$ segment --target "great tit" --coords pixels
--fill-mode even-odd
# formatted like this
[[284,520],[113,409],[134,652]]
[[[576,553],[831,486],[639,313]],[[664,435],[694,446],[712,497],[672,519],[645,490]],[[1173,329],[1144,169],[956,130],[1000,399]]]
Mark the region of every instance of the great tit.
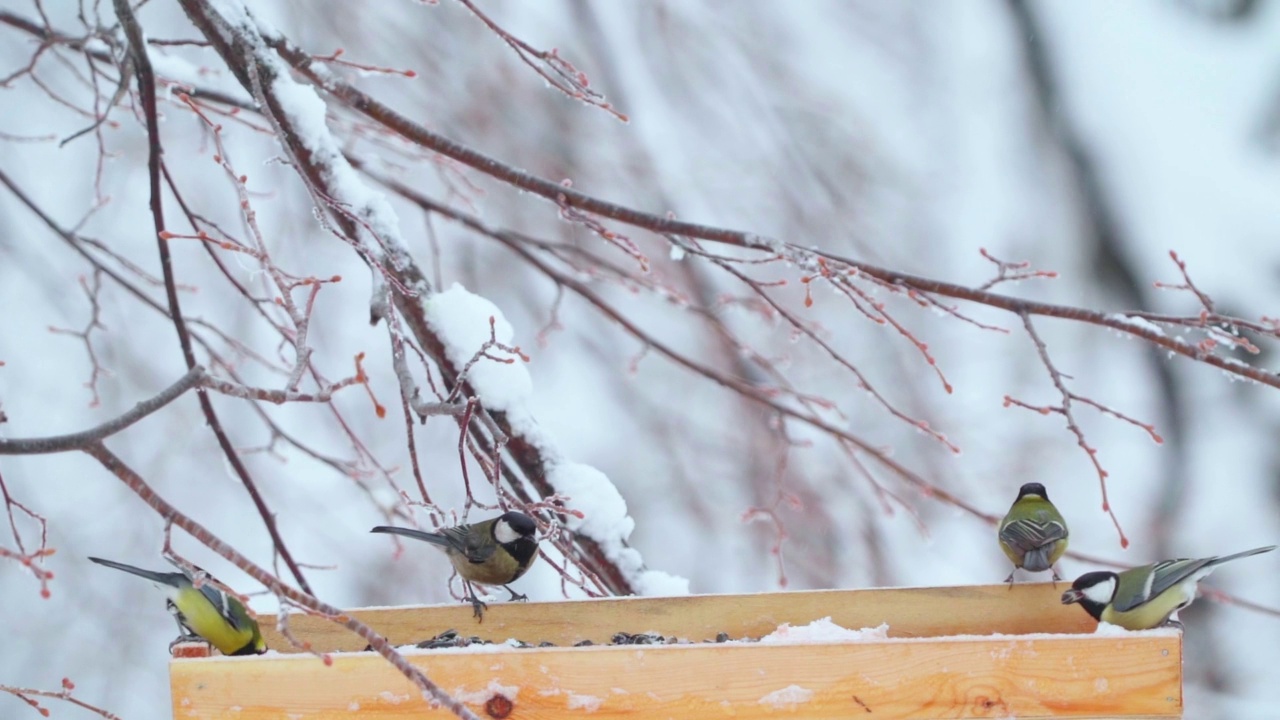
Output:
[[1053,569],[1053,581],[1061,579],[1053,566],[1068,548],[1068,530],[1064,519],[1048,498],[1045,487],[1039,483],[1027,483],[1022,485],[1017,497],[998,527],[998,540],[1001,548],[1016,567],[1005,580],[1012,584],[1017,567],[1032,572],[1039,572]]
[[191,575],[179,566],[180,572],[157,572],[90,556],[92,562],[151,580],[168,595],[167,606],[179,625],[182,636],[175,641],[200,638],[217,648],[223,655],[238,656],[264,653],[267,648],[257,623],[249,614],[241,602],[207,581],[197,588]]
[[1173,559],[1126,570],[1122,572],[1098,571],[1086,573],[1075,580],[1071,588],[1062,594],[1062,604],[1078,603],[1095,619],[1132,630],[1151,629],[1165,624],[1181,627],[1181,623],[1170,619],[1181,609],[1192,603],[1196,596],[1198,583],[1210,574],[1216,566],[1234,560],[1275,550],[1274,544],[1226,556],[1195,559]]
[[444,529],[438,532],[426,532],[414,529],[386,526],[374,527],[370,532],[394,534],[422,540],[442,548],[463,581],[467,594],[466,599],[472,603],[476,617],[482,620],[485,604],[477,598],[471,583],[486,585],[502,585],[511,595],[511,600],[524,600],[526,596],[515,593],[508,584],[523,576],[537,556],[536,523],[531,517],[519,512],[509,511],[498,517],[471,524],[466,524]]

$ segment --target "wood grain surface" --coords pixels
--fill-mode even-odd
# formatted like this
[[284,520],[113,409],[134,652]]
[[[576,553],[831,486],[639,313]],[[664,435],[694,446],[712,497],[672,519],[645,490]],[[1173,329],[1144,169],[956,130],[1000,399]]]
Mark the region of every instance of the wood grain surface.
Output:
[[[813,718],[944,718],[1009,717],[1174,718],[1182,716],[1180,634],[1092,635],[1096,623],[1077,607],[1060,605],[1062,585],[1036,584],[795,592],[530,603],[493,603],[480,624],[467,604],[350,610],[397,645],[416,643],[450,629],[499,643],[514,638],[534,645],[547,640],[557,648],[476,647],[459,649],[404,651],[438,685],[469,705],[481,718],[759,718],[781,716]],[[324,720],[356,717],[383,720],[448,717],[449,713],[429,706],[410,682],[376,654],[361,652],[364,642],[327,618],[293,615],[288,620],[292,633],[318,651],[332,653],[333,666],[294,650],[277,631],[275,616],[258,618],[274,654],[247,658],[174,659],[171,664],[174,718],[185,720]],[[825,617],[852,629],[888,624],[890,639],[782,645],[745,642],[666,645],[569,647],[583,639],[605,644],[616,632],[652,632],[694,641],[712,640],[722,631],[732,638],[760,638],[784,623],[800,626]]]

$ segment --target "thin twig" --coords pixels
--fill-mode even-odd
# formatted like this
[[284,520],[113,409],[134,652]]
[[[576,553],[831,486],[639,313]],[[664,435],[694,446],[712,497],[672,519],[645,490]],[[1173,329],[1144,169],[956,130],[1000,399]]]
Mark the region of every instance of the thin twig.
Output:
[[[1093,466],[1099,479],[1102,499],[1102,510],[1108,514],[1119,536],[1121,547],[1128,547],[1129,542],[1109,501],[1107,486],[1108,471],[1104,469],[1098,457],[1098,449],[1089,444],[1072,411],[1072,401],[1082,399],[1067,388],[1062,374],[1052,362],[1046,345],[1036,330],[1030,316],[1025,313],[1021,315],[1024,327],[1035,346],[1037,353],[1055,388],[1060,392],[1061,404],[1047,408],[1064,416],[1069,431],[1075,436],[1078,445],[1086,454]],[[1036,409],[1043,412],[1046,408],[1033,408],[1019,401],[1006,397],[1006,404]],[[1100,407],[1095,403],[1089,403],[1096,407]],[[1120,414],[1107,410],[1114,415]]]
[[423,691],[424,699],[439,704],[461,718],[479,720],[468,708],[445,692],[416,667],[408,663],[385,638],[360,621],[337,608],[319,600],[309,593],[289,586],[221,540],[209,530],[181,512],[158,495],[141,476],[99,442],[93,442],[83,448],[86,453],[97,460],[136,494],[167,523],[180,528],[214,552],[238,567],[277,596],[311,612],[344,626],[368,642],[372,649],[380,654]]
[[[146,123],[148,142],[148,168],[151,211],[170,312],[179,340],[184,360],[188,368],[195,368],[197,363],[189,331],[183,318],[175,280],[172,257],[163,234],[167,231],[164,218],[161,177],[161,159],[163,152],[160,137],[155,78],[145,44],[144,35],[128,0],[114,0],[113,4],[129,45],[129,53],[133,57],[141,103]],[[310,593],[310,586],[279,532],[274,514],[270,510],[224,429],[207,394],[202,392],[198,396],[202,411],[228,462],[250,496],[276,548],[303,590]]]
[[77,698],[72,695],[75,685],[67,678],[63,678],[61,690],[53,691],[23,688],[0,684],[0,693],[6,693],[14,696],[23,701],[42,716],[47,717],[51,714],[49,710],[34,698],[45,698],[59,700],[81,708],[93,713],[107,720],[122,720],[119,716],[109,711],[86,702]]
[[0,455],[26,455],[59,453],[82,449],[89,444],[103,440],[127,428],[171,403],[187,391],[200,385],[205,376],[205,369],[198,365],[192,368],[177,381],[152,398],[142,401],[126,412],[93,428],[69,434],[39,438],[0,438]]

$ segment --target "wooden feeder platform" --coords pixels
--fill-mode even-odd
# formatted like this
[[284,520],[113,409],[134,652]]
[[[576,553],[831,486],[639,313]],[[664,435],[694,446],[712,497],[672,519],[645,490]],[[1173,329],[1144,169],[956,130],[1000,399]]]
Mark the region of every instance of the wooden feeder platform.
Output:
[[[759,718],[781,716],[812,718],[1180,718],[1182,711],[1182,636],[1172,631],[1094,635],[1096,623],[1078,607],[1060,605],[1061,586],[1034,584],[798,592],[491,604],[482,624],[474,621],[470,605],[362,609],[349,611],[397,645],[418,643],[451,629],[498,643],[514,638],[535,646],[546,640],[556,647],[484,645],[436,650],[404,649],[407,659],[482,718]],[[452,713],[428,704],[416,687],[354,634],[322,618],[291,614],[290,631],[318,651],[332,653],[332,667],[295,650],[275,630],[275,616],[259,617],[273,655],[239,658],[174,658],[170,664],[174,720],[300,720],[446,718]],[[796,628],[826,617],[849,630],[888,624],[888,638],[783,644],[715,641],[718,634],[758,640],[786,623]],[[692,644],[608,645],[617,632],[657,634],[689,640]],[[585,639],[596,645],[573,647]]]

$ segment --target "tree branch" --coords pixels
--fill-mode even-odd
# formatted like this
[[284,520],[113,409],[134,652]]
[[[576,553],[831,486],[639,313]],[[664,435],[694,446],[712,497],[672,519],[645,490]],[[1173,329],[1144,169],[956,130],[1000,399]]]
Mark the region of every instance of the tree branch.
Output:
[[127,428],[169,404],[189,390],[200,385],[206,377],[205,369],[197,364],[177,381],[152,398],[138,403],[133,408],[119,416],[87,430],[63,435],[39,438],[0,438],[0,455],[29,455],[58,453],[82,449],[92,443],[101,441]]
[[[417,342],[439,368],[452,397],[470,397],[477,395],[449,360],[442,340],[428,324],[424,304],[432,289],[425,275],[410,254],[397,228],[379,215],[381,208],[362,195],[355,197],[346,181],[352,170],[337,147],[330,147],[316,136],[305,137],[295,124],[297,108],[287,104],[278,94],[281,66],[266,48],[290,45],[280,37],[263,37],[248,15],[229,19],[198,0],[179,0],[194,25],[201,31],[244,87],[254,94],[318,207],[324,207],[337,226],[335,234],[353,245],[363,260],[393,288],[392,303]],[[556,493],[546,478],[547,468],[539,445],[513,429],[504,414],[481,407],[480,412],[487,412],[510,440],[505,447],[523,474],[545,498]],[[575,534],[575,542],[582,546],[592,571],[605,580],[610,591],[618,595],[635,593],[628,579],[592,539]],[[478,445],[491,450],[481,433],[472,433]],[[465,416],[456,418],[465,432],[468,427]],[[503,471],[515,489],[514,473]]]
[[[188,368],[196,367],[197,363],[189,331],[183,317],[174,274],[171,254],[164,236],[167,229],[164,221],[161,176],[161,158],[163,151],[160,137],[154,73],[150,62],[142,29],[138,23],[128,0],[114,0],[115,11],[127,38],[136,73],[148,138],[148,168],[150,188],[150,204],[170,312],[179,340],[184,360]],[[253,502],[271,538],[275,548],[303,589],[310,594],[310,587],[279,532],[274,514],[270,510],[243,462],[226,433],[206,393],[198,394],[202,411],[232,469],[241,481]]]
[[419,669],[410,664],[385,638],[363,623],[339,609],[317,599],[311,593],[292,588],[221,540],[205,527],[182,513],[158,495],[144,479],[100,442],[94,441],[85,446],[83,450],[124,483],[167,523],[185,531],[198,541],[242,570],[280,598],[343,626],[367,641],[373,649],[385,658],[421,690],[428,701],[438,703],[459,717],[469,720],[480,720],[467,707],[446,693]]
[[1204,352],[1195,345],[1125,320],[1126,313],[1107,313],[1068,306],[1032,301],[899,271],[748,232],[682,221],[611,203],[524,172],[424,128],[314,64],[310,56],[281,37],[269,39],[271,46],[296,70],[343,103],[409,141],[464,164],[501,181],[556,203],[560,206],[595,214],[657,233],[695,238],[777,255],[809,271],[816,270],[815,257],[832,260],[886,284],[982,304],[1016,314],[1044,315],[1102,326],[1140,338],[1172,352],[1280,390],[1280,376],[1234,359]]

